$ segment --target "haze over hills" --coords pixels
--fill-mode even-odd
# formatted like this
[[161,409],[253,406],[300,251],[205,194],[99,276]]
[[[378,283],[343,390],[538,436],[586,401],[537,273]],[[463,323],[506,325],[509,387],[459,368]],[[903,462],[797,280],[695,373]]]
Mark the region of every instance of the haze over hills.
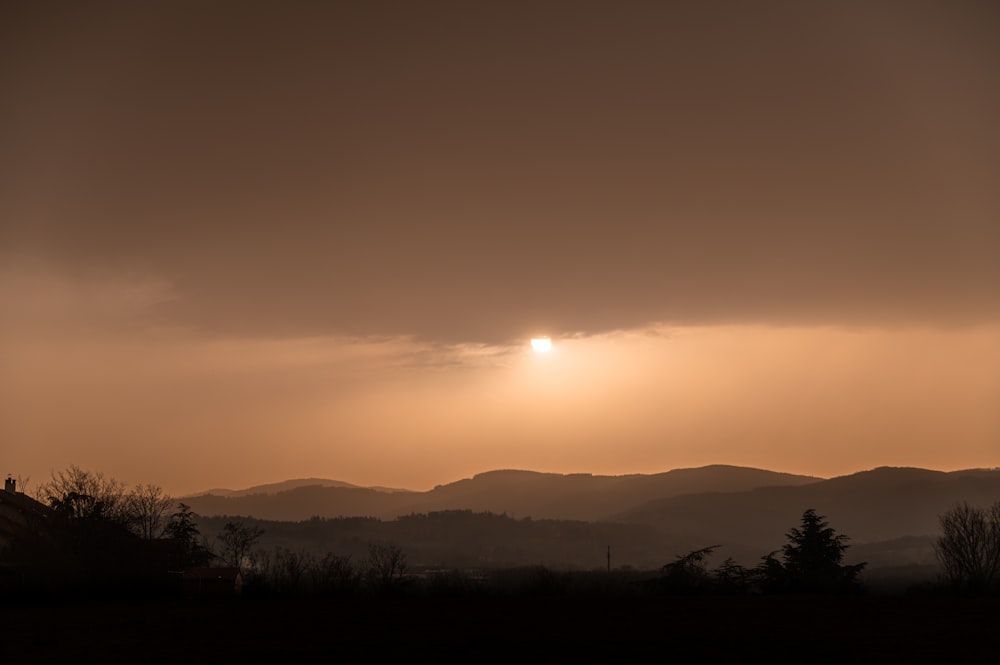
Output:
[[872,543],[914,536],[930,536],[939,533],[938,516],[960,500],[984,506],[1000,499],[1000,469],[945,472],[911,468],[880,467],[875,469],[799,486],[763,487],[736,493],[710,492],[662,498],[613,516],[612,521],[648,526],[683,536],[693,542],[725,542],[737,548],[733,555],[745,555],[782,541],[790,526],[795,525],[805,508],[815,508],[840,532],[848,535],[854,544]]
[[[363,520],[370,537],[399,539],[415,553],[456,549],[453,560],[526,561],[550,560],[555,565],[560,555],[572,564],[577,556],[596,561],[602,548],[611,543],[623,563],[643,564],[709,545],[721,544],[720,556],[731,556],[741,563],[753,566],[764,554],[781,548],[788,530],[797,525],[804,510],[814,507],[838,533],[849,536],[848,559],[880,566],[921,568],[920,576],[934,574],[936,566],[932,540],[939,532],[938,516],[960,500],[982,506],[1000,500],[1000,469],[976,469],[948,472],[911,468],[883,467],[826,480],[749,468],[718,465],[649,475],[601,476],[504,470],[487,472],[424,492],[401,491],[391,493],[360,487],[307,485],[269,494],[205,495],[184,499],[201,516],[234,515],[298,523],[313,517],[367,516],[392,521],[383,524]],[[488,536],[492,527],[476,526],[477,544],[460,547],[461,534],[449,532],[457,523],[498,525],[486,513],[538,520],[560,520],[561,526],[524,528],[540,537],[545,532],[559,533],[564,546],[567,533],[580,533],[575,546],[551,550],[559,543],[542,539],[516,556],[510,550],[511,534]],[[438,523],[439,544],[427,533],[419,537],[398,518],[416,513],[441,516],[421,523],[420,531]],[[616,524],[628,529],[606,544],[606,528]],[[467,519],[446,515],[446,511],[471,511]],[[283,530],[274,523],[266,528],[276,537]]]
[[601,520],[656,499],[701,492],[734,492],[769,486],[797,485],[818,482],[819,478],[741,467],[714,465],[692,469],[679,469],[652,475],[595,476],[588,474],[560,474],[513,470],[491,471],[421,492],[405,491],[387,492],[372,488],[359,488],[346,483],[302,485],[271,493],[245,490],[224,495],[210,493],[185,499],[195,512],[205,515],[243,515],[275,520],[301,520],[313,517],[369,516],[388,519],[408,514],[448,510],[488,511],[538,519]]

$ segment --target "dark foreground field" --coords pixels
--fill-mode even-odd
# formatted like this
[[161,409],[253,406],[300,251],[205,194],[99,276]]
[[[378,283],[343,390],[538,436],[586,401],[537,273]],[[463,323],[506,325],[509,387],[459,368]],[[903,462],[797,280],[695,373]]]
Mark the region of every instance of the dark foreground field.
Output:
[[624,659],[639,662],[932,663],[995,662],[1000,653],[996,630],[1000,623],[1000,599],[872,597],[684,597],[623,599],[522,597],[461,599],[409,598],[323,601],[250,599],[77,602],[4,602],[0,615],[1,660],[12,663],[81,663],[386,662],[615,662]]

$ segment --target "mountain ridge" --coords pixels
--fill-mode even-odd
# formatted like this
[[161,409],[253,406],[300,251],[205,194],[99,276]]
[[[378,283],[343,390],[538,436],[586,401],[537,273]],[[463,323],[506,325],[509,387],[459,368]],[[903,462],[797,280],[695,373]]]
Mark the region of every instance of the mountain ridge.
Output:
[[740,493],[722,493],[714,492],[657,499],[611,517],[612,521],[641,525],[683,534],[693,541],[718,539],[721,535],[751,550],[757,550],[769,542],[778,542],[806,508],[812,508],[827,518],[830,524],[857,544],[870,543],[913,536],[933,536],[939,533],[939,516],[961,500],[982,506],[1000,500],[1000,469],[970,469],[946,472],[908,467],[879,467],[801,486],[763,487]]
[[[580,473],[564,474],[507,469],[487,471],[421,492],[402,490],[391,493],[335,481],[326,485],[304,484],[271,493],[242,491],[225,495],[208,493],[186,497],[184,501],[200,514],[246,515],[264,519],[301,520],[313,517],[365,516],[391,518],[413,513],[460,509],[506,513],[524,517],[596,521],[654,499],[707,490],[740,491],[762,486],[822,482],[820,478],[752,468],[718,464],[701,467],[675,469],[655,474],[597,475]],[[249,489],[270,488],[282,485],[277,483]]]
[[[306,529],[314,517],[330,519],[341,517],[374,518],[391,534],[398,520],[422,516],[437,518],[414,522],[425,526],[450,519],[444,514],[464,511],[472,515],[497,515],[513,521],[561,521],[551,529],[578,531],[583,523],[594,524],[595,534],[615,525],[640,531],[621,531],[621,539],[646,542],[649,552],[637,550],[630,555],[644,562],[720,543],[726,555],[751,566],[763,555],[778,548],[806,509],[815,509],[837,532],[849,538],[848,558],[870,557],[884,566],[895,561],[936,571],[934,540],[940,531],[939,516],[961,500],[980,506],[1000,500],[1000,469],[967,469],[950,471],[884,466],[826,479],[725,465],[711,465],[646,475],[596,476],[589,474],[558,474],[506,469],[486,472],[425,491],[386,493],[367,488],[304,486],[270,495],[259,494],[234,497],[204,496],[185,499],[196,513],[205,516],[243,516],[289,524],[289,528]],[[495,556],[514,556],[509,544],[497,543]],[[434,546],[442,552],[460,535],[455,532]],[[432,536],[413,533],[408,542],[417,543]],[[535,544],[536,555],[546,551],[540,542]],[[616,547],[621,556],[624,543],[620,538]]]
[[184,497],[211,495],[228,497],[237,496],[247,496],[255,494],[273,494],[303,487],[319,486],[324,487],[336,487],[366,489],[384,492],[412,491],[403,489],[378,486],[362,486],[340,480],[321,478],[300,478],[252,486],[244,489],[234,490],[223,488],[215,488],[188,495]]

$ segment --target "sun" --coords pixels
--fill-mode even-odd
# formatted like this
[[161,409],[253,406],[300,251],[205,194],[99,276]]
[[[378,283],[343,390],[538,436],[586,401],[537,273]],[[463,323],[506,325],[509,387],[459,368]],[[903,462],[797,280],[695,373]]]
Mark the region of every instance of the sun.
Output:
[[550,338],[546,337],[542,338],[532,338],[530,342],[533,349],[536,353],[545,353],[550,351],[552,347],[552,342]]

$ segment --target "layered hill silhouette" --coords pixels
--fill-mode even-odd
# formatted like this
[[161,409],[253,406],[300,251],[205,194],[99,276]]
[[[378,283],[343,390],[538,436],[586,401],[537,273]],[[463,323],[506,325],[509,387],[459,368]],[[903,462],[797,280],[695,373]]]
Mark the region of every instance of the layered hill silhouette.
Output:
[[[296,522],[312,518],[369,517],[392,521],[408,515],[443,515],[438,521],[419,522],[423,531],[433,523],[454,526],[456,516],[443,517],[444,511],[472,511],[460,520],[491,523],[488,513],[521,519],[565,521],[563,526],[530,527],[541,534],[547,528],[563,534],[579,532],[580,550],[598,550],[596,543],[607,539],[628,545],[619,561],[646,564],[639,554],[645,549],[660,561],[669,560],[669,555],[719,543],[722,553],[748,565],[781,546],[789,529],[797,524],[805,508],[814,508],[839,532],[850,537],[848,558],[877,565],[934,567],[933,539],[939,532],[939,516],[960,500],[984,506],[1000,499],[1000,469],[945,472],[913,468],[882,467],[844,476],[826,479],[741,467],[717,465],[648,475],[602,476],[505,470],[487,472],[424,492],[404,491],[390,492],[352,486],[308,484],[268,494],[235,492],[228,496],[209,494],[183,499],[200,515],[246,516],[264,520]],[[408,522],[363,527],[390,538],[401,538],[414,549],[412,534],[403,538]],[[587,521],[630,528],[613,538],[600,525],[584,526]],[[441,535],[441,542],[455,546],[457,535]],[[545,549],[525,548],[535,558]]]
[[[661,531],[681,535],[694,542],[724,542],[732,545],[736,556],[745,555],[782,541],[783,536],[806,508],[815,508],[840,532],[847,534],[853,543],[872,543],[918,536],[933,536],[939,532],[939,516],[960,500],[984,506],[1000,499],[1000,469],[945,472],[913,468],[880,467],[875,469],[803,485],[779,487],[761,487],[745,492],[706,492],[658,499],[611,517],[611,521],[655,527]],[[922,559],[926,560],[927,540]]]
[[652,501],[687,494],[709,492],[737,492],[762,487],[803,485],[818,482],[819,478],[734,466],[715,465],[698,468],[674,470],[658,474],[610,476],[583,474],[560,474],[513,470],[491,471],[421,492],[403,490],[388,492],[381,488],[362,488],[335,481],[290,481],[295,484],[308,483],[280,491],[266,491],[281,485],[259,486],[260,491],[226,491],[227,495],[212,492],[183,499],[196,512],[203,515],[241,515],[273,520],[303,520],[312,517],[339,517],[362,516],[389,519],[414,513],[455,510],[503,513],[516,517],[594,521],[604,520]]

